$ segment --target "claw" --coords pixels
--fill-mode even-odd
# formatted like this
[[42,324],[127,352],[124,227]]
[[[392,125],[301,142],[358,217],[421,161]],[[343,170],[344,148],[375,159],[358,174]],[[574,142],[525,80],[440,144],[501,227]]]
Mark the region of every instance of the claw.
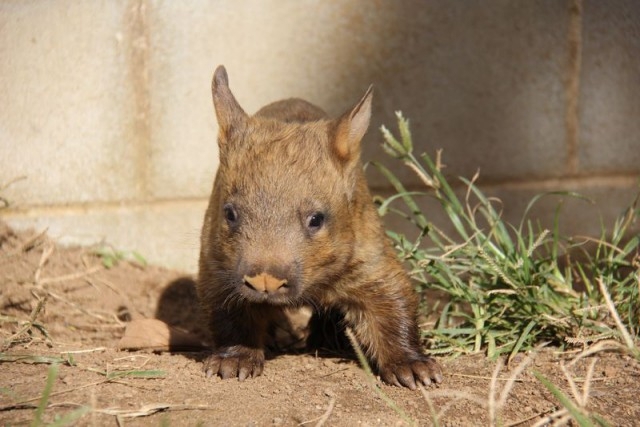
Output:
[[251,367],[243,366],[241,366],[238,373],[238,377],[239,381],[243,381],[249,377],[251,373]]
[[238,362],[237,358],[227,358],[222,361],[219,369],[219,373],[222,379],[226,379],[236,377],[238,376]]
[[441,373],[437,373],[434,375],[434,379],[437,384],[438,384],[442,383],[443,379],[443,377]]
[[254,378],[259,376],[262,375],[263,370],[263,366],[262,364],[258,364],[253,367],[252,376]]
[[425,356],[416,360],[394,364],[380,369],[380,373],[382,378],[386,383],[397,386],[404,386],[414,391],[417,387],[417,382],[427,386],[433,383],[442,383],[442,372],[440,367],[435,360]]
[[395,375],[403,386],[407,387],[412,390],[416,390],[416,385],[414,377],[414,373],[410,367],[404,366],[400,366],[396,371]]
[[240,349],[236,348],[231,351],[227,348],[218,351],[205,360],[203,369],[207,378],[218,375],[223,379],[234,378],[238,378],[239,382],[251,377],[257,377],[262,373],[264,361],[264,352],[248,349]]
[[387,371],[381,373],[382,379],[387,383],[394,386],[401,387],[401,385],[398,380],[396,376],[393,372],[389,371]]
[[441,368],[439,364],[432,358],[428,358],[425,362],[426,365],[428,365],[428,371],[432,374],[425,376],[429,379],[429,385],[432,381],[439,384],[443,381],[443,377]]

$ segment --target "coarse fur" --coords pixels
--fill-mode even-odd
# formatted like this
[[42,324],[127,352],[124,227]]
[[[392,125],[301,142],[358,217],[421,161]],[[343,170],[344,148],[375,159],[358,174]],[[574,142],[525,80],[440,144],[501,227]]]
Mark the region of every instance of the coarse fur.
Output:
[[301,99],[291,99],[270,104],[251,117],[244,112],[229,89],[226,70],[220,65],[213,74],[212,91],[219,128],[218,138],[220,161],[202,231],[197,291],[203,308],[208,317],[215,347],[205,363],[206,374],[243,379],[261,374],[270,325],[291,310],[306,306],[321,310],[337,308],[383,379],[391,384],[416,388],[416,381],[426,384],[443,380],[437,362],[421,353],[416,315],[418,301],[408,277],[397,259],[373,204],[360,161],[360,144],[369,124],[372,95],[371,87],[358,104],[338,119],[330,120],[321,109]]

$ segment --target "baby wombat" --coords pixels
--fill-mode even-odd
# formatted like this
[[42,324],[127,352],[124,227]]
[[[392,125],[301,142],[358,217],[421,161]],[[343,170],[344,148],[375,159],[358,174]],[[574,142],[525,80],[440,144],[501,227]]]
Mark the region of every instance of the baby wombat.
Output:
[[416,315],[418,301],[410,282],[387,239],[367,186],[360,157],[361,141],[369,125],[372,95],[371,87],[355,106],[338,119],[329,119],[321,109],[301,99],[291,99],[269,104],[251,117],[244,112],[229,89],[226,69],[220,65],[213,75],[212,92],[219,128],[218,138],[220,162],[203,225],[197,290],[213,336],[215,349],[203,364],[207,375],[219,375],[223,378],[237,377],[241,380],[262,374],[265,357],[264,350],[271,324],[288,310],[310,305],[319,311],[336,307],[385,382],[414,389],[417,382],[428,384],[442,381],[441,369],[435,361],[421,353]]

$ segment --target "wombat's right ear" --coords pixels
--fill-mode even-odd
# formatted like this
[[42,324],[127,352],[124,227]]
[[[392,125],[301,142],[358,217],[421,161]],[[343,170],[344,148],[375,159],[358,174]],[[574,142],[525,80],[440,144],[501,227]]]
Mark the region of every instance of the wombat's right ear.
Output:
[[338,158],[346,163],[353,163],[359,159],[360,155],[360,143],[368,128],[371,115],[371,107],[373,91],[373,86],[370,86],[360,101],[349,111],[338,120],[335,136],[333,143],[333,149]]
[[215,71],[212,80],[212,91],[213,101],[216,113],[220,134],[223,138],[219,138],[219,142],[222,144],[227,140],[230,133],[237,127],[243,126],[246,122],[248,116],[240,106],[228,86],[228,78],[225,66],[219,65]]

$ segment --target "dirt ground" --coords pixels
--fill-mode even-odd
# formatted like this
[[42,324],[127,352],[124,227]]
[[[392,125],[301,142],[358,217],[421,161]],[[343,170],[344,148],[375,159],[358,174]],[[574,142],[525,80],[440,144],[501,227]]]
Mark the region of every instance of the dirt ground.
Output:
[[[489,425],[492,419],[505,426],[526,426],[541,422],[562,406],[532,373],[541,373],[575,401],[568,378],[562,370],[564,364],[580,395],[588,385],[586,411],[603,416],[612,425],[627,426],[638,425],[640,414],[640,364],[622,353],[602,351],[568,366],[575,353],[542,350],[520,374],[516,366],[528,358],[524,355],[499,371],[492,389],[492,376],[498,363],[478,354],[455,358],[439,357],[446,373],[443,384],[427,388],[424,393],[385,385],[367,375],[353,358],[312,354],[284,354],[268,359],[263,376],[243,382],[205,377],[201,369],[202,351],[180,352],[125,351],[116,349],[129,321],[151,317],[196,333],[201,332],[192,278],[176,272],[123,260],[108,270],[91,248],[63,248],[38,231],[16,233],[0,221],[0,337],[2,348],[0,364],[0,423],[4,425],[28,425],[38,417],[36,408],[43,396],[51,359],[62,359],[42,419],[47,424],[86,406],[86,412],[74,425],[211,425],[270,426],[325,425],[336,426],[373,425],[392,426],[410,424],[431,425],[435,415],[442,426]],[[43,297],[47,298],[34,320],[46,330],[48,338],[36,327],[20,335]],[[592,379],[586,382],[588,366],[595,360]]]

